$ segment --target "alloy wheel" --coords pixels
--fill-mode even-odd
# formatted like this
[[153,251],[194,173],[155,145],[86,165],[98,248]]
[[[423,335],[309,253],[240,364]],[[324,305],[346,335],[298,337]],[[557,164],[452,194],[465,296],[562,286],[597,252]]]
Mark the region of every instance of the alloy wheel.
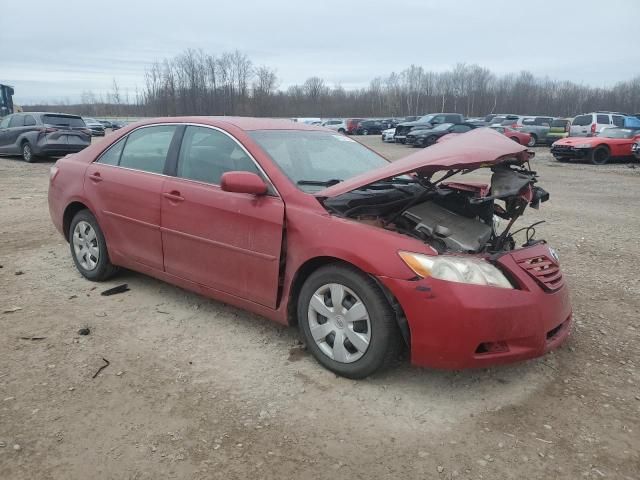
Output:
[[91,224],[85,221],[79,221],[74,229],[72,241],[73,243],[74,253],[79,264],[82,268],[88,271],[94,270],[98,263],[100,256],[100,251],[96,234],[94,229]]
[[317,289],[311,298],[308,308],[308,322],[311,335],[322,353],[334,361],[342,363],[351,363],[356,361],[364,355],[369,347],[371,339],[371,324],[369,314],[365,305],[355,292],[342,284],[331,283],[324,285]]
[[31,146],[27,143],[26,142],[23,146],[23,159],[28,162],[31,162],[33,153],[32,152]]

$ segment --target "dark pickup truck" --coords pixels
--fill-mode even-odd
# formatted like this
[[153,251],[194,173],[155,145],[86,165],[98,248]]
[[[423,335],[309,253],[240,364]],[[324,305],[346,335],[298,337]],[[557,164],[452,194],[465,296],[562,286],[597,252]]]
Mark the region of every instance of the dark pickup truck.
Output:
[[404,122],[397,125],[394,137],[396,142],[401,143],[405,143],[407,133],[414,129],[425,128],[430,128],[436,125],[444,123],[449,123],[456,124],[463,123],[464,119],[463,115],[455,113],[436,113],[434,114],[428,114],[423,116],[417,120],[412,122]]

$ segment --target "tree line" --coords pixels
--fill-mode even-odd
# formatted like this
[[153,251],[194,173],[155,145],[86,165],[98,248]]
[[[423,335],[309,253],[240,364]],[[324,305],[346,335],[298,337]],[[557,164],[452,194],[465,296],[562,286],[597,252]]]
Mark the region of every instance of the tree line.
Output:
[[236,51],[213,55],[200,50],[190,49],[173,58],[155,62],[145,71],[144,84],[139,91],[123,93],[114,78],[112,90],[103,97],[84,91],[81,104],[51,105],[31,105],[27,109],[63,109],[71,113],[100,116],[246,115],[280,117],[376,117],[418,115],[430,112],[456,112],[471,116],[482,116],[489,113],[542,114],[558,116],[571,116],[584,112],[607,110],[632,113],[640,111],[640,75],[607,88],[537,77],[527,71],[500,76],[479,65],[460,63],[448,71],[433,72],[415,64],[400,72],[374,78],[365,88],[346,89],[339,85],[330,85],[320,76],[311,76],[302,84],[282,88],[276,70],[268,66],[257,65],[244,53]]

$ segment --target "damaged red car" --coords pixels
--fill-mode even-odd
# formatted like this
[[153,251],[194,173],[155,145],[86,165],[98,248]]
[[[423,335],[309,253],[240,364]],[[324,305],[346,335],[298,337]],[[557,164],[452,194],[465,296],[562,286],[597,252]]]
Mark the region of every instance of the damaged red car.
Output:
[[[95,282],[111,277],[123,266],[264,316],[283,324],[298,325],[310,352],[323,365],[339,375],[363,379],[393,361],[402,348],[409,348],[412,363],[422,366],[453,369],[488,366],[537,357],[563,343],[571,329],[571,304],[556,252],[543,240],[535,238],[535,224],[521,229],[519,243],[513,225],[528,207],[538,208],[548,197],[529,166],[530,154],[518,144],[490,129],[475,130],[392,163],[350,138],[325,129],[281,120],[242,118],[191,117],[156,119],[128,126],[101,143],[59,160],[50,170],[49,207],[53,223],[69,243],[71,255],[80,274]],[[488,184],[457,181],[453,176],[484,168],[492,175]]]

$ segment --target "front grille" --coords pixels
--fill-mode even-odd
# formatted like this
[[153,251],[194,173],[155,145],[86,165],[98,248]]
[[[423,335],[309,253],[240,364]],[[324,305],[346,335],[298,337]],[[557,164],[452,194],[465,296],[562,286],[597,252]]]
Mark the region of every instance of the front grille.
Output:
[[519,266],[531,276],[547,291],[555,291],[562,287],[564,283],[563,276],[559,266],[549,258],[545,256],[538,256],[518,261]]
[[411,130],[409,129],[412,127],[402,126],[398,126],[397,128],[396,126],[396,130],[395,134],[398,135],[406,135],[407,132]]

